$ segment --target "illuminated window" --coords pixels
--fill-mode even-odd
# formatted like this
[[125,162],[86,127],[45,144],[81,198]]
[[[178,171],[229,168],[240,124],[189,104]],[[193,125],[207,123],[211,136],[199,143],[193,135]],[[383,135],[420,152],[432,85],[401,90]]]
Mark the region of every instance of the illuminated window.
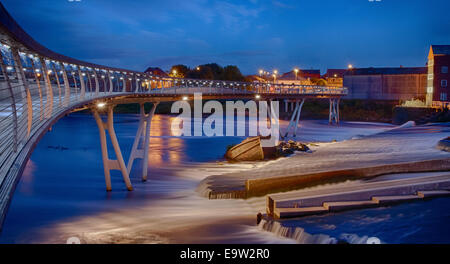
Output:
[[428,74],[428,80],[433,80],[433,74]]
[[442,66],[441,69],[441,73],[446,74],[448,73],[448,66]]
[[443,101],[447,101],[447,93],[441,93],[440,96],[440,100]]
[[447,87],[447,80],[441,80],[441,87]]

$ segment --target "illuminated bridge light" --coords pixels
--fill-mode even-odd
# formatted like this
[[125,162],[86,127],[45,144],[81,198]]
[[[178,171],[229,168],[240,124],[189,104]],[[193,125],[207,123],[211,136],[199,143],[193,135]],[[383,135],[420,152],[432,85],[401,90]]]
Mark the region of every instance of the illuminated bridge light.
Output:
[[97,106],[98,108],[102,108],[107,105],[105,104],[107,103],[102,102],[98,103]]

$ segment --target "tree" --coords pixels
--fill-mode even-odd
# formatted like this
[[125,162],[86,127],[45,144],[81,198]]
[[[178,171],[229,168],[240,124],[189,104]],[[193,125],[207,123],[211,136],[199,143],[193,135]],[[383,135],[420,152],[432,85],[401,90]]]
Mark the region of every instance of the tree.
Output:
[[242,74],[237,66],[229,65],[224,68],[224,74],[223,72],[222,80],[235,81],[244,81],[245,79],[245,78]]
[[175,65],[171,67],[170,74],[170,76],[181,78],[186,78],[190,70],[186,65],[182,65],[180,63],[179,65]]
[[203,79],[210,80],[216,80],[239,81],[246,81],[246,78],[242,74],[237,66],[229,65],[224,68],[216,63],[210,63],[208,64],[203,64],[191,69],[184,65],[175,65],[171,67],[170,76],[181,78]]
[[200,68],[206,67],[211,69],[212,72],[214,76],[214,79],[220,79],[220,78],[223,74],[224,70],[221,66],[216,63],[210,63],[208,64],[200,65]]
[[215,76],[211,68],[206,66],[200,65],[202,66],[198,66],[198,70],[197,68],[190,70],[187,76],[188,78],[199,79],[206,79],[213,80]]

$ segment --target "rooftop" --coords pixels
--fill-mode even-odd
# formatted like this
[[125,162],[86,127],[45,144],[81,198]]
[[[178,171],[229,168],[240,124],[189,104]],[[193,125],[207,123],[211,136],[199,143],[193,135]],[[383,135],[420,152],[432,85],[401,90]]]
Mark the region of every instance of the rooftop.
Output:
[[431,45],[431,49],[432,49],[434,55],[450,55],[450,45]]
[[145,73],[148,73],[156,75],[164,76],[168,76],[168,74],[163,71],[163,70],[158,67],[148,67],[145,71]]
[[347,70],[348,69],[327,69],[327,71],[325,75],[324,73],[324,77],[343,77],[343,76]]
[[349,70],[346,71],[344,75],[386,75],[407,74],[427,74],[427,68],[425,67],[394,67],[376,68],[370,67],[372,68],[356,68]]
[[[297,78],[299,79],[303,77],[310,77],[314,76],[318,78],[320,78],[320,70],[311,69],[309,70],[299,69],[298,73],[297,74]],[[295,73],[294,71],[290,71],[283,74],[282,75],[279,79],[282,80],[291,80],[295,79]]]

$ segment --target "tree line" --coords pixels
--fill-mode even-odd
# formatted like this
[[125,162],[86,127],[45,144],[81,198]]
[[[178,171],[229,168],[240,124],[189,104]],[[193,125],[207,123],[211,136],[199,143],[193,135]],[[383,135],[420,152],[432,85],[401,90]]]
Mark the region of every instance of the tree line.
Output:
[[206,64],[200,65],[194,68],[189,68],[188,66],[180,64],[172,66],[169,75],[180,78],[203,79],[214,80],[237,81],[244,82],[242,81],[247,81],[246,77],[242,74],[238,67],[233,65],[230,65],[223,67],[215,63]]

